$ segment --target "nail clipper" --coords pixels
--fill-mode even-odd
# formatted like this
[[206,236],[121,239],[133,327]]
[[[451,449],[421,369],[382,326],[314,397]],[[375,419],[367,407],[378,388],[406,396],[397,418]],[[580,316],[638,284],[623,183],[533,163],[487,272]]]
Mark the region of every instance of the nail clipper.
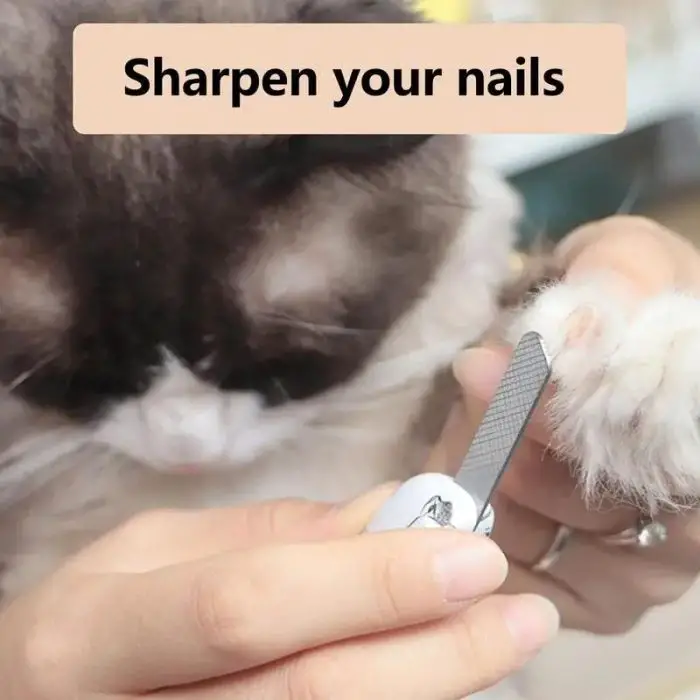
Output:
[[491,536],[495,522],[495,514],[491,500],[549,380],[551,373],[551,362],[540,335],[534,332],[529,332],[522,336],[513,353],[511,361],[477,430],[459,470],[455,477],[437,473],[424,473],[412,478],[403,484],[377,513],[366,530],[372,532],[410,528],[451,528]]

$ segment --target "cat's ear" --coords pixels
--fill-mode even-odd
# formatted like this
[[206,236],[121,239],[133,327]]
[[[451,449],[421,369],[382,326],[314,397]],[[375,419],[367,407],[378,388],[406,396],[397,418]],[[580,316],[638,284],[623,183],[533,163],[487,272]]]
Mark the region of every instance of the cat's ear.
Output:
[[[0,110],[0,216],[23,212],[37,205],[44,189],[45,180],[45,171],[39,151],[32,146],[27,138],[27,134],[22,134],[18,122]],[[36,145],[41,141],[37,134]]]

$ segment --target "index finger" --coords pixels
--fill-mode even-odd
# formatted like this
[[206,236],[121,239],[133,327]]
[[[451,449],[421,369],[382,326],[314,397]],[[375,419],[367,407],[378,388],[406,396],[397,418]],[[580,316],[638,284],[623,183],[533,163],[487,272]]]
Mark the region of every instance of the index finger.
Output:
[[[509,364],[512,352],[510,348],[493,346],[486,346],[469,349],[460,354],[454,364],[454,374],[463,391],[463,398],[473,429],[465,432],[470,434],[474,431],[488,404],[491,400]],[[527,435],[544,446],[548,446],[551,440],[551,432],[548,427],[547,414],[547,406],[555,391],[554,385],[548,384],[534,411],[533,415],[527,427]],[[460,444],[465,444],[463,439]]]
[[143,513],[92,544],[68,563],[66,571],[86,571],[92,573],[133,573],[149,571],[191,560],[199,559],[239,549],[279,542],[322,540],[357,534],[365,528],[372,515],[397,487],[388,482],[348,503],[340,505],[295,499],[267,501],[239,507],[198,510],[163,510]]
[[[304,542],[244,550],[156,571],[106,579],[104,586],[93,586],[78,600],[66,600],[71,609],[56,612],[72,636],[61,645],[68,666],[75,665],[84,671],[81,680],[86,688],[117,693],[137,693],[220,677],[265,664],[311,648],[346,639],[435,620],[456,612],[467,599],[491,593],[505,580],[507,560],[494,543],[477,535],[444,530],[405,531],[349,537],[331,542]],[[86,595],[92,615],[85,617]]]

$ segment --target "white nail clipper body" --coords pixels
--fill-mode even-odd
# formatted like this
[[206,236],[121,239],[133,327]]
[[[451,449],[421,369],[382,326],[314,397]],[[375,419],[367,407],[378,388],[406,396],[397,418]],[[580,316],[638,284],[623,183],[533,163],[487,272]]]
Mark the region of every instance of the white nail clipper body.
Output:
[[495,516],[490,499],[519,442],[550,377],[551,363],[538,333],[530,332],[524,335],[516,346],[510,363],[488,408],[457,474],[454,478],[445,474],[427,473],[416,476],[404,483],[377,513],[366,530],[370,532],[410,528],[452,528],[490,536],[495,522]]

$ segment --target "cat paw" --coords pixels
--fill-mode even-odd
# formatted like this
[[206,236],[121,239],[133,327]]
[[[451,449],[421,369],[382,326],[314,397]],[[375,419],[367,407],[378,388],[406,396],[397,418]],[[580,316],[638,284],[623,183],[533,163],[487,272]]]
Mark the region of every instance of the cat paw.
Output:
[[557,390],[545,409],[553,427],[553,448],[578,467],[581,482],[588,497],[605,495],[651,508],[677,504],[682,500],[700,498],[700,299],[672,291],[640,303],[626,293],[617,279],[603,277],[579,283],[562,282],[545,289],[517,316],[508,333],[512,342],[529,329],[540,333],[552,357],[553,377]]

